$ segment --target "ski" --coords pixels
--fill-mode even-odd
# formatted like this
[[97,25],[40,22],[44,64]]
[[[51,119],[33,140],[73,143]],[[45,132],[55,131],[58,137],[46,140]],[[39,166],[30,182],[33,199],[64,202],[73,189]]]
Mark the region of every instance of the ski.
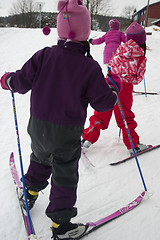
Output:
[[153,95],[160,95],[160,91],[158,92],[146,92],[146,93],[143,91],[133,91],[133,93],[137,94],[146,95],[144,94]]
[[77,240],[82,239],[84,237],[96,230],[113,220],[117,218],[130,211],[140,204],[143,199],[145,195],[145,191],[143,192],[133,201],[128,204],[124,207],[105,217],[95,222],[90,222],[86,223],[87,228],[88,227],[86,231],[83,235],[78,238],[75,239]]
[[82,148],[81,153],[81,154],[90,166],[95,167],[95,166],[90,160],[87,156],[84,150]]
[[[137,157],[138,156],[151,151],[156,149],[160,147],[160,143],[159,145],[151,146],[148,148],[140,152],[136,153]],[[110,163],[110,165],[115,165],[126,162],[127,161],[134,158],[134,155],[130,156],[121,160],[118,160],[120,161]]]
[[31,224],[33,232],[32,234],[31,234],[29,221],[26,210],[23,208],[21,200],[21,197],[23,193],[23,187],[21,181],[19,179],[18,174],[15,163],[14,158],[14,156],[13,151],[10,156],[9,163],[10,168],[14,183],[16,187],[16,191],[20,207],[24,223],[26,231],[27,237],[28,240],[32,240],[37,239],[33,225],[32,221],[31,220]]
[[[145,191],[141,193],[136,199],[120,209],[109,215],[97,221],[93,222],[87,222],[86,225],[87,229],[85,233],[81,236],[75,239],[77,240],[81,239],[94,231],[98,229],[104,225],[117,218],[130,211],[140,204],[143,199],[145,195]],[[30,231],[28,217],[26,212],[22,205],[20,197],[20,191],[21,193],[23,189],[21,181],[19,179],[15,163],[14,159],[14,155],[12,152],[10,158],[9,163],[13,179],[16,186],[16,191],[20,206],[24,222],[25,228],[26,228],[27,238],[28,240],[32,240],[37,239],[34,229],[33,224],[31,221],[33,232],[35,233],[31,234]]]

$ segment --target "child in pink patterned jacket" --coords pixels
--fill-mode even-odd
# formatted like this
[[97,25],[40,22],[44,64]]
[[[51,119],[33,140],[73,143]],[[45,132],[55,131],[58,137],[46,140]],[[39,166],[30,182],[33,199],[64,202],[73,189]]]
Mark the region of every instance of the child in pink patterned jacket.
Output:
[[111,19],[109,22],[110,31],[107,31],[102,37],[95,39],[91,39],[89,40],[92,45],[98,45],[104,43],[105,43],[105,45],[103,55],[103,60],[104,64],[108,64],[111,58],[120,44],[122,43],[120,42],[126,42],[126,37],[124,33],[119,30],[120,28],[120,22],[116,19]]
[[[146,34],[144,28],[136,22],[133,22],[126,31],[127,37],[127,42],[119,46],[114,55],[111,59],[109,65],[113,74],[115,74],[120,77],[123,87],[119,95],[119,97],[123,110],[128,127],[130,132],[134,147],[137,152],[141,151],[149,147],[149,145],[141,144],[139,140],[139,136],[134,129],[137,127],[137,123],[134,118],[135,116],[131,109],[132,108],[133,100],[132,91],[133,93],[133,85],[139,84],[143,80],[143,76],[146,70],[146,59],[145,55],[146,49]],[[97,111],[94,111],[94,115],[90,117],[90,126],[84,130],[82,143],[84,147],[88,147],[97,141],[100,135],[100,131],[108,128],[112,113],[114,111],[116,121],[119,128],[122,129],[123,141],[132,156],[133,152],[121,114],[117,103],[113,110],[105,112],[98,113]]]

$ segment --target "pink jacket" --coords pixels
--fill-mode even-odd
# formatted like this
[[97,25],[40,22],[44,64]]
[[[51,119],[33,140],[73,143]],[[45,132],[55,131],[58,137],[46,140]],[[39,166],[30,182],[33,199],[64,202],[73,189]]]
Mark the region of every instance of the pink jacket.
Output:
[[103,60],[104,64],[109,63],[110,60],[112,56],[115,52],[118,47],[121,43],[122,42],[126,42],[126,37],[124,33],[118,30],[111,30],[107,32],[101,37],[96,39],[91,40],[93,45],[98,45],[104,43],[105,41],[105,46],[103,54]]
[[121,78],[122,82],[132,83],[134,85],[139,84],[143,79],[144,74],[146,70],[146,58],[144,55],[144,51],[137,43],[132,40],[129,40],[129,41],[119,46],[111,60],[109,64],[111,68],[113,73],[117,75]]

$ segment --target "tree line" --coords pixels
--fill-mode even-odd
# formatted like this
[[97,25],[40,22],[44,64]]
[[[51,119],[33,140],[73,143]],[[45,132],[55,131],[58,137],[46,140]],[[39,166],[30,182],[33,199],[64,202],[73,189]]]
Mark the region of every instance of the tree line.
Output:
[[[39,13],[33,12],[35,13],[29,14],[31,13],[26,13],[22,14],[14,15],[6,17],[0,17],[0,27],[9,27],[28,28],[39,28],[40,26]],[[99,15],[95,15],[94,18],[94,20],[92,24],[92,30],[98,31],[96,30],[104,31],[104,32],[109,30],[109,26],[108,23],[110,19],[115,18],[112,16],[107,16]],[[54,18],[57,14],[58,13],[46,12],[42,12],[41,15],[41,27],[43,27],[50,24]],[[127,19],[123,17],[115,17],[121,24],[121,30],[124,31],[130,25],[131,21],[130,19]],[[56,20],[55,20],[51,27],[56,28],[57,24]]]
[[[42,12],[43,7],[43,3],[42,2],[36,3],[35,0],[17,0],[13,5],[10,11],[10,15],[7,17],[0,17],[0,27],[10,27],[37,28],[45,26],[50,24],[55,16],[57,15],[57,13],[47,12]],[[112,0],[83,0],[83,4],[88,8],[91,15],[91,29],[94,30],[98,30],[105,31],[109,30],[108,23],[108,22],[111,18],[115,18],[112,16],[112,8],[110,2]],[[121,30],[125,29],[131,22],[131,13],[135,12],[136,11],[134,7],[132,6],[126,6],[124,10],[125,16],[119,17],[114,17],[117,19],[121,22]],[[52,27],[56,27],[56,21],[55,21],[52,26]],[[55,1],[57,0],[52,0]]]

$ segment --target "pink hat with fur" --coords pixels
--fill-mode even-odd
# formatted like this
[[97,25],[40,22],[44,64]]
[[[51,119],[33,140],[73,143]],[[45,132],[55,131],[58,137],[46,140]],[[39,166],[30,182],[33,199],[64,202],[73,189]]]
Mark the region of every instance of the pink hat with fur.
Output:
[[[59,13],[57,15],[57,28],[58,36],[63,39],[69,39],[77,41],[84,41],[88,39],[90,34],[91,28],[91,18],[88,9],[82,4],[81,0],[60,0],[58,3],[58,9]],[[51,32],[50,31],[49,27],[45,27],[43,28],[43,32],[46,36],[47,35]],[[50,25],[52,24],[54,20],[53,20],[51,24]]]
[[111,19],[109,22],[110,31],[111,30],[119,30],[120,28],[120,22],[116,19]]

